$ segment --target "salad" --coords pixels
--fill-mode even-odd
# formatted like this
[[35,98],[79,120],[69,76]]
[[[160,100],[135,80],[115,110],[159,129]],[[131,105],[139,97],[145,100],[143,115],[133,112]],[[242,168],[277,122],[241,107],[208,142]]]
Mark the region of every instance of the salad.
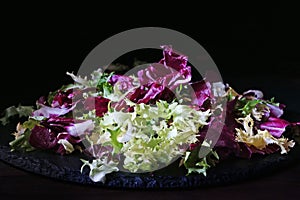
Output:
[[34,106],[9,107],[0,120],[3,124],[8,123],[12,116],[26,117],[25,121],[19,122],[13,135],[15,139],[9,143],[12,151],[30,151],[39,150],[51,152],[66,156],[75,152],[79,152],[92,158],[88,160],[82,159],[82,170],[86,167],[90,169],[89,177],[96,182],[104,182],[107,174],[123,171],[134,173],[152,172],[169,165],[176,160],[180,160],[180,167],[185,167],[187,175],[195,172],[204,175],[213,167],[224,160],[234,157],[245,159],[250,159],[255,154],[270,154],[275,153],[286,154],[297,144],[300,122],[289,122],[282,118],[285,106],[274,99],[264,99],[263,92],[256,90],[248,90],[240,94],[227,84],[221,82],[213,83],[204,78],[192,83],[192,68],[188,64],[188,57],[177,52],[170,46],[162,46],[162,59],[157,62],[139,70],[136,74],[127,75],[104,71],[100,68],[91,73],[89,77],[82,77],[66,72],[75,82],[68,85],[64,85],[55,91],[39,98]]

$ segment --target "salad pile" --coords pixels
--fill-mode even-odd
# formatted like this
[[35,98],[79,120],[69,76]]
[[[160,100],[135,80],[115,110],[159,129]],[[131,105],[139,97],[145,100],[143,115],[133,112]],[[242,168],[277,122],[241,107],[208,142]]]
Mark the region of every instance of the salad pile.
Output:
[[89,156],[90,160],[82,160],[82,169],[89,166],[91,179],[96,182],[105,181],[106,174],[124,170],[132,173],[147,172],[152,172],[170,164],[175,160],[180,159],[180,167],[186,168],[187,174],[196,173],[207,175],[208,169],[229,158],[235,157],[249,159],[255,154],[270,154],[274,153],[287,154],[296,144],[298,131],[289,131],[289,138],[286,129],[298,130],[300,122],[289,122],[281,118],[286,106],[271,99],[264,99],[262,91],[250,90],[240,94],[228,85],[221,82],[212,83],[204,78],[192,83],[192,69],[188,64],[188,57],[173,50],[171,46],[162,46],[163,55],[161,60],[132,75],[117,74],[113,72],[108,73],[99,69],[95,70],[89,77],[82,77],[66,72],[73,79],[74,83],[66,85],[38,99],[35,107],[27,106],[11,107],[4,112],[4,117],[0,119],[4,125],[12,115],[28,116],[24,122],[18,124],[14,133],[15,139],[9,143],[12,150],[25,151],[44,150],[67,156],[75,152],[80,152]]

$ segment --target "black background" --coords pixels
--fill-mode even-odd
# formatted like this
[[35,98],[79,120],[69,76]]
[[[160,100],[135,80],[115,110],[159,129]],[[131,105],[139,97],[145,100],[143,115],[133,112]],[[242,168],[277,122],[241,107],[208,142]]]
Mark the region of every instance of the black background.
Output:
[[[267,97],[275,96],[277,100],[286,104],[288,109],[299,113],[300,83],[300,46],[299,31],[300,18],[298,6],[292,5],[248,5],[244,6],[234,5],[225,6],[216,4],[210,7],[203,5],[192,5],[187,2],[169,3],[166,8],[159,4],[153,5],[152,2],[138,2],[133,6],[116,3],[110,7],[103,5],[91,5],[74,10],[71,4],[67,6],[57,5],[24,5],[16,4],[9,7],[3,6],[4,12],[1,12],[1,45],[0,110],[12,105],[34,105],[37,98],[60,87],[61,85],[73,81],[66,75],[66,71],[74,71],[78,70],[82,62],[91,50],[104,40],[120,32],[133,28],[149,26],[165,27],[179,31],[191,37],[200,43],[211,56],[217,65],[224,79],[239,92],[249,89],[261,89]],[[196,198],[201,194],[210,198],[216,196],[223,197],[223,193],[228,198],[233,194],[241,195],[243,191],[249,195],[240,197],[251,199],[258,187],[260,199],[267,197],[261,193],[271,194],[275,193],[285,197],[293,198],[284,191],[298,193],[299,181],[292,179],[300,167],[289,170],[283,170],[286,174],[267,178],[255,183],[257,187],[251,186],[252,182],[237,187],[213,189],[206,192],[201,190],[186,194]],[[26,175],[19,175],[22,171],[13,171],[11,167],[3,167],[4,181],[11,185],[11,190],[6,192],[10,194],[15,194],[14,186],[19,181],[13,181],[19,176],[22,184],[20,194],[34,194],[37,190],[41,190],[40,194],[50,197],[53,192],[85,196],[85,192],[100,198],[102,191],[105,197],[112,197],[119,194],[123,196],[123,193],[109,190],[105,192],[101,190],[77,187],[78,192],[74,191],[74,186]],[[190,197],[183,194],[172,193],[161,193],[161,198],[167,198],[172,194],[172,199]],[[144,198],[153,196],[140,192],[139,197]]]
[[[47,10],[39,9],[32,9],[14,10],[5,16],[2,28],[3,33],[1,46],[2,50],[1,77],[1,110],[11,105],[16,105],[20,103],[24,105],[33,105],[38,97],[56,89],[63,84],[72,82],[70,78],[66,75],[66,71],[72,71],[76,73],[84,59],[92,49],[104,40],[120,32],[133,28],[148,26],[164,27],[179,31],[191,37],[200,43],[211,56],[217,65],[225,81],[241,92],[247,89],[262,89],[268,98],[275,96],[278,101],[282,101],[294,110],[298,109],[296,103],[295,96],[298,92],[300,70],[299,45],[299,32],[298,28],[300,20],[296,8],[292,6],[245,7],[228,9],[211,7],[211,9],[199,6],[193,11],[178,5],[176,9],[166,10],[160,7],[147,10],[143,7],[121,11],[101,7],[98,11],[82,12],[84,9],[68,13],[69,9],[51,9]],[[282,85],[288,82],[286,86]]]

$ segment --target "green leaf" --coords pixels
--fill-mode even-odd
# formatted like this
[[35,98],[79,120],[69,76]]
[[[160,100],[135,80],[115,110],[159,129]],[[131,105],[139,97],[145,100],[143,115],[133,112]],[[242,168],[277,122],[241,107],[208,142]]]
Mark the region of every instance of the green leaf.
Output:
[[110,94],[111,94],[113,90],[113,86],[109,83],[108,82],[108,81],[111,77],[113,74],[113,72],[109,73],[111,74],[105,73],[103,73],[97,84],[97,86],[96,86],[99,91],[103,93],[101,94],[105,97],[106,97]]
[[31,130],[33,129],[35,125],[39,124],[39,121],[33,119],[29,119],[29,120],[23,123],[22,126],[25,128],[27,128]]
[[29,129],[26,129],[25,132],[14,140],[9,143],[9,144],[11,147],[12,151],[17,150],[19,150],[32,151],[36,149],[29,144],[29,139],[31,132]]
[[240,100],[239,101],[237,105],[238,105],[238,111],[241,111],[241,114],[244,116],[246,116],[252,112],[252,108],[253,110],[257,104],[263,103],[263,100],[257,99],[249,100],[245,98],[244,98]]
[[32,106],[23,106],[19,105],[18,107],[12,106],[7,108],[3,113],[3,117],[1,118],[0,119],[0,124],[5,125],[6,125],[11,122],[12,117],[27,117],[31,115],[31,114],[34,110]]
[[275,102],[275,97],[270,98],[272,99],[266,101],[266,102],[275,106],[279,106],[280,104],[281,103]]
[[32,106],[23,106],[19,105],[16,109],[19,115],[19,117],[27,117],[31,115],[33,111],[34,111]]
[[201,174],[203,174],[205,177],[206,175],[207,168],[208,170],[211,166],[207,163],[206,157],[205,157],[203,158],[199,161],[200,162],[195,163],[194,167],[186,167],[188,170],[187,176],[188,175],[194,172]]
[[109,130],[111,134],[111,143],[114,148],[114,153],[119,153],[123,146],[123,144],[119,142],[118,142],[117,138],[121,131],[119,130],[121,129],[117,129],[115,130]]
[[[211,149],[210,146],[211,145],[205,146],[209,143],[202,143],[204,144],[200,145],[193,150],[191,151],[187,151],[186,154],[185,159],[184,157],[183,163],[185,167],[188,171],[187,175],[194,172],[201,174],[202,174],[205,176],[206,176],[206,172],[211,166],[215,166],[216,163],[219,158],[216,152]],[[202,148],[207,148],[211,151],[205,156],[207,157],[201,158],[199,156],[199,151],[202,150],[204,149]]]
[[198,153],[201,147],[201,146],[200,144],[197,148],[192,151],[188,151],[186,152],[186,156],[184,161],[184,165],[188,170],[188,168],[192,168],[196,166],[196,164],[200,159],[198,155]]
[[188,168],[188,172],[187,175],[192,174],[190,173],[195,173],[195,172],[199,174],[204,174],[202,175],[206,176],[206,170],[201,168]]

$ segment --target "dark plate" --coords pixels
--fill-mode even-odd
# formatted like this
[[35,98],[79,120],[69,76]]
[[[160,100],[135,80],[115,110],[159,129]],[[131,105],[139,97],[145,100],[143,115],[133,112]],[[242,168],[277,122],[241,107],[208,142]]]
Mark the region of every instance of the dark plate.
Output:
[[[234,159],[219,163],[216,167],[209,169],[206,176],[195,174],[187,176],[185,169],[178,167],[178,162],[174,162],[172,165],[152,173],[137,174],[121,172],[116,172],[108,175],[105,184],[92,182],[89,177],[87,167],[82,174],[80,170],[82,163],[78,158],[84,158],[84,155],[78,153],[65,156],[58,155],[50,152],[41,151],[27,152],[11,152],[8,143],[14,138],[9,134],[15,130],[15,122],[5,127],[0,127],[0,160],[14,167],[36,174],[63,181],[100,187],[117,188],[132,188],[157,189],[180,188],[187,188],[208,187],[226,185],[249,180],[263,178],[263,176],[270,175],[276,171],[281,170],[286,170],[286,168],[300,161],[300,148],[297,144],[288,154],[284,155],[277,153],[265,156],[257,155],[250,159]],[[286,116],[288,120],[298,119],[300,114],[290,113]]]

